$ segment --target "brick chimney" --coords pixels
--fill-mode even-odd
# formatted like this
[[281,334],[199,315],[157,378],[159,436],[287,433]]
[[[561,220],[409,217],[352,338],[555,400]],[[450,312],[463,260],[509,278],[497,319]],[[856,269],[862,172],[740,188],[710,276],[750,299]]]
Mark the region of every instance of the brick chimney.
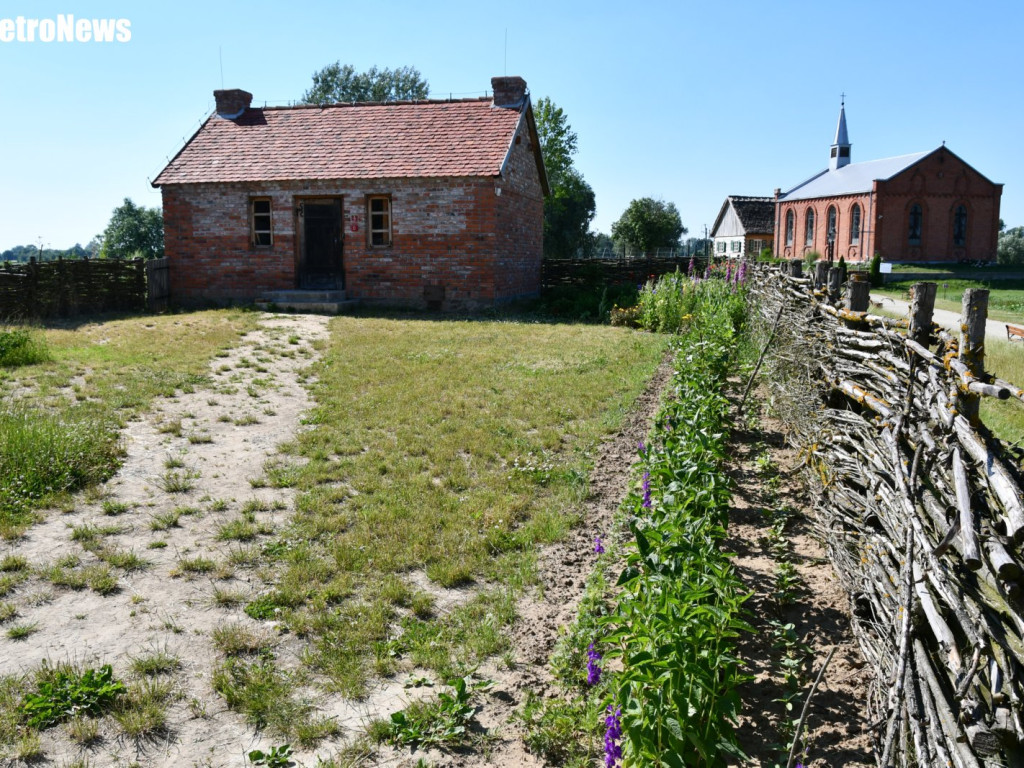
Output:
[[524,79],[518,76],[507,76],[505,77],[492,77],[491,82],[493,93],[493,103],[495,107],[520,108],[525,98],[527,85]]
[[228,89],[213,91],[216,102],[216,111],[219,116],[226,119],[234,119],[240,116],[251,105],[253,94],[240,89]]

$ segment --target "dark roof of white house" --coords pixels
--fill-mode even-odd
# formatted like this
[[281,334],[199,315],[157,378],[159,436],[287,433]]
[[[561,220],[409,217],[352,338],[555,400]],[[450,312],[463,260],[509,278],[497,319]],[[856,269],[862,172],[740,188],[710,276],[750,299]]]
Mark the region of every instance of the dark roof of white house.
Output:
[[729,195],[723,203],[714,225],[711,230],[713,235],[719,228],[727,209],[731,205],[737,216],[743,229],[746,234],[771,234],[774,230],[774,200],[770,197],[762,197]]

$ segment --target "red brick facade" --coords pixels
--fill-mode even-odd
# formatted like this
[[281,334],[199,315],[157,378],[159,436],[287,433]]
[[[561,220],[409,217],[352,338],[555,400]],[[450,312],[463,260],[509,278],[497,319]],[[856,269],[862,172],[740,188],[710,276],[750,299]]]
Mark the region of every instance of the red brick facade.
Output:
[[[495,162],[490,175],[430,175],[422,177],[219,181],[174,184],[174,178],[157,179],[162,189],[165,233],[172,301],[182,305],[252,301],[267,291],[301,288],[304,201],[340,205],[343,236],[340,245],[340,272],[346,297],[366,303],[467,310],[539,294],[542,250],[544,180],[528,100],[522,118],[502,141],[504,162]],[[390,206],[390,244],[372,245],[370,235],[370,196],[385,196]],[[270,244],[254,245],[252,199],[269,200]]]
[[[798,258],[813,250],[826,255],[829,208],[836,210],[835,258],[842,256],[848,261],[866,260],[877,252],[888,262],[954,262],[968,260],[990,261],[996,258],[999,213],[1002,185],[991,182],[946,148],[941,146],[891,178],[873,181],[871,192],[776,202],[775,253],[785,258]],[[851,237],[854,205],[860,208],[860,225],[857,238]],[[919,208],[919,238],[911,238],[911,222],[915,207]],[[806,237],[807,211],[814,211],[814,224],[809,244]],[[791,212],[794,218],[792,237],[787,238],[787,222]]]

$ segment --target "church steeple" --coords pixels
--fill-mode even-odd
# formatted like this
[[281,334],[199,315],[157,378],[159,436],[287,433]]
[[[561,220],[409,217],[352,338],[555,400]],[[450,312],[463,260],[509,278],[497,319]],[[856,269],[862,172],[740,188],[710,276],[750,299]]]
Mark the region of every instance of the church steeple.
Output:
[[829,170],[834,171],[847,165],[850,163],[850,155],[851,145],[848,138],[847,128],[845,114],[845,96],[841,103],[841,108],[834,142],[831,147]]

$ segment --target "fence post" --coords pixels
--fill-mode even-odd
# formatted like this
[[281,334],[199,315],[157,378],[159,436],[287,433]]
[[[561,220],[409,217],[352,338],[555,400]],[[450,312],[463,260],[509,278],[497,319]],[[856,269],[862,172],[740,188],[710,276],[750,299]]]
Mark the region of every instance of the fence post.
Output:
[[841,294],[841,288],[842,272],[839,268],[831,267],[828,271],[828,301],[833,307],[839,303]]
[[912,299],[909,334],[910,338],[925,347],[930,346],[932,334],[932,321],[937,284],[930,282],[917,282],[911,288]]
[[[961,328],[958,357],[974,377],[982,378],[984,371],[984,347],[989,291],[985,289],[966,289],[963,295],[962,303]],[[972,424],[977,424],[979,417],[980,396],[961,389],[959,411],[970,420]]]
[[848,284],[848,304],[850,312],[866,312],[869,306],[870,294],[870,284],[865,275],[857,274]]
[[827,261],[820,260],[815,263],[814,284],[814,290],[820,290],[825,287],[828,279],[828,275],[829,265]]
[[797,278],[802,278],[803,260],[801,259],[793,259],[789,261],[790,267],[790,276]]

